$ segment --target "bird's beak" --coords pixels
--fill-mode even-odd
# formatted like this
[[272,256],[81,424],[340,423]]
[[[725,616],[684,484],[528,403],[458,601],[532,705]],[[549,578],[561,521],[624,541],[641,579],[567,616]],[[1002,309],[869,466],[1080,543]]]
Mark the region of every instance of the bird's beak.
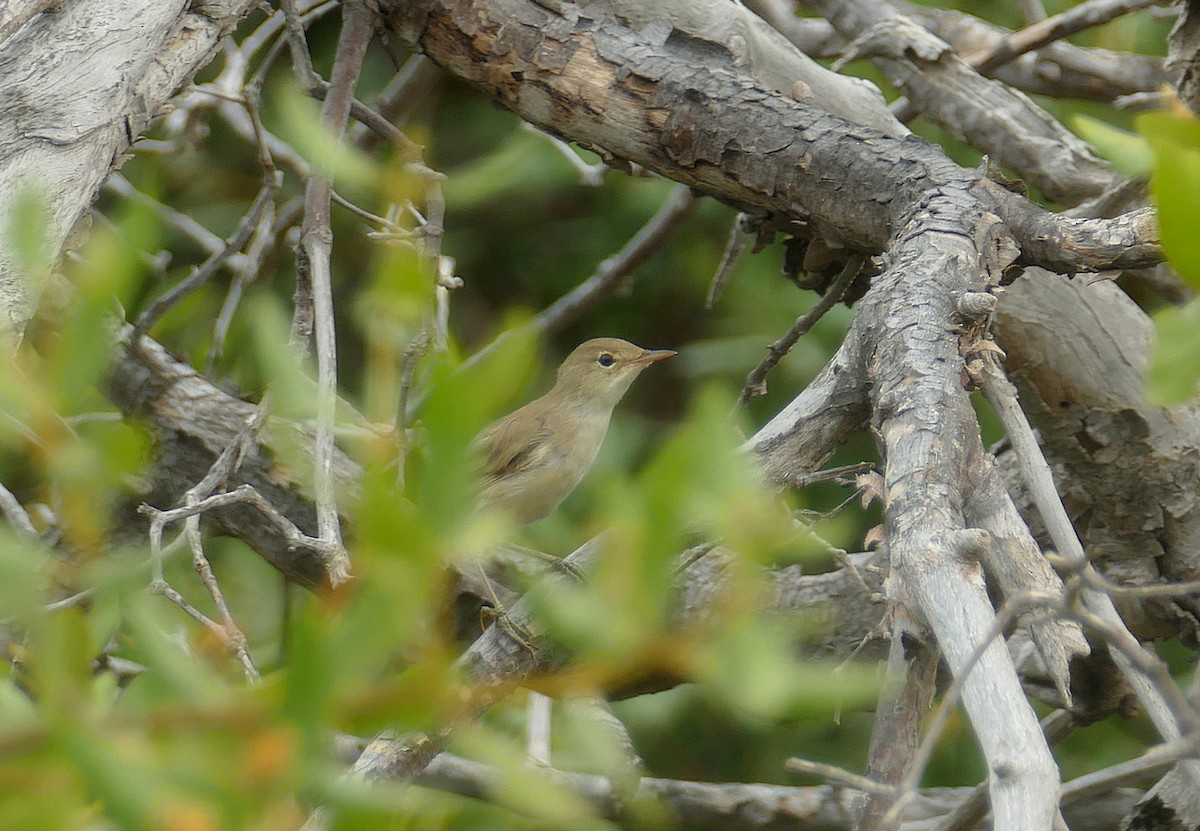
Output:
[[642,354],[632,360],[630,363],[636,365],[646,365],[672,357],[678,354],[675,350],[645,350]]

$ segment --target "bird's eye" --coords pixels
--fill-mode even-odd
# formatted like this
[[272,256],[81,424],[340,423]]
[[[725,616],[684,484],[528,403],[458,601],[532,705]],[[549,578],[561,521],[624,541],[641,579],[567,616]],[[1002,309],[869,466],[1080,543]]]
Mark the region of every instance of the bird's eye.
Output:
[[615,362],[614,356],[608,353],[603,353],[598,357],[597,362],[603,367],[611,367]]

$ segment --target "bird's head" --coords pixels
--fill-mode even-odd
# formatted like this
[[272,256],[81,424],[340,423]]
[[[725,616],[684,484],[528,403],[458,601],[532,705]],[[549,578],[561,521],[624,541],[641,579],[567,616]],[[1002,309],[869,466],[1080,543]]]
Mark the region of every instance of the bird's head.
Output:
[[611,408],[615,406],[640,372],[650,364],[677,355],[673,350],[648,350],[627,341],[615,338],[598,338],[584,342],[567,357],[558,369],[555,392],[559,395],[597,406]]

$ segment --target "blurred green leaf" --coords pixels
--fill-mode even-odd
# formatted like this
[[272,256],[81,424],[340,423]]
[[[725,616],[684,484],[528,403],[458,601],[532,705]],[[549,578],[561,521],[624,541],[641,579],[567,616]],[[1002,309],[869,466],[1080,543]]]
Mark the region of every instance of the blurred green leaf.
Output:
[[457,737],[455,746],[469,757],[487,764],[496,775],[488,796],[499,804],[553,827],[578,827],[593,817],[586,801],[568,787],[555,782],[542,771],[525,763],[525,753],[519,742],[487,729],[476,727],[466,729]]
[[291,322],[280,300],[269,295],[256,293],[244,300],[248,314],[255,323],[250,330],[253,349],[252,356],[257,364],[260,378],[270,389],[272,414],[295,421],[304,421],[315,417],[315,388],[312,369],[301,360],[291,342]]
[[481,429],[508,409],[527,384],[535,361],[537,337],[531,328],[514,324],[496,342],[495,347],[480,360],[462,366],[444,352],[430,355],[429,393],[418,413],[420,440],[410,457],[412,469],[408,479],[410,497],[427,512],[431,526],[444,533],[461,526],[474,507],[473,489],[478,473],[471,442]]
[[160,227],[157,218],[145,208],[131,205],[114,227],[96,229],[89,239],[80,260],[71,262],[66,270],[71,283],[71,294],[65,308],[66,317],[57,323],[56,336],[38,345],[45,362],[45,378],[53,383],[60,413],[69,414],[85,411],[94,405],[96,388],[110,365],[114,348],[113,329],[120,317],[121,304],[144,280],[147,270],[141,254],[157,249]]
[[1148,377],[1148,393],[1152,401],[1165,406],[1180,404],[1192,399],[1197,394],[1197,383],[1200,378],[1200,300],[1193,300],[1184,307],[1167,307],[1155,313],[1153,317],[1157,331],[1157,338]]
[[1183,278],[1194,287],[1200,287],[1200,234],[1196,234],[1196,218],[1200,211],[1200,120],[1191,115],[1174,112],[1145,113],[1137,117],[1137,126],[1154,150],[1154,172],[1152,188],[1158,211],[1158,220],[1163,246],[1171,263]]
[[701,669],[700,679],[705,689],[735,713],[749,719],[768,722],[804,714],[824,713],[868,705],[878,695],[878,680],[872,668],[858,664],[836,664],[800,658],[796,655],[797,627],[809,626],[796,616],[754,617],[742,618],[724,627],[711,651],[711,661]]
[[123,829],[130,831],[152,827],[155,803],[160,797],[159,780],[148,771],[127,763],[119,754],[112,737],[76,727],[67,727],[60,731],[58,738],[60,744],[74,763],[86,783],[90,796],[97,801],[97,805]]
[[281,86],[273,103],[279,108],[282,119],[282,137],[298,148],[314,169],[336,180],[339,186],[346,184],[363,187],[380,181],[380,166],[371,158],[351,144],[339,142],[321,121],[321,104],[307,95],[294,84],[286,84]]
[[[435,282],[427,261],[421,259],[415,249],[390,245],[378,252],[368,288],[356,299],[354,307],[355,317],[366,339],[367,360],[364,388],[365,397],[364,410],[368,418],[387,423],[395,423],[403,359],[406,350],[434,315]],[[419,361],[422,356],[414,355],[412,360]]]
[[306,598],[294,612],[288,652],[291,657],[286,671],[281,714],[298,727],[303,738],[303,748],[306,756],[311,759],[323,757],[325,729],[330,722],[336,678],[336,665],[329,641],[325,636],[326,626],[322,620],[321,604],[314,599]]
[[21,690],[9,678],[0,678],[0,743],[7,737],[22,733],[35,734],[41,725],[36,706],[28,694]]
[[9,241],[17,268],[29,285],[30,299],[36,303],[40,295],[42,285],[55,257],[49,246],[46,230],[51,218],[45,196],[28,185],[19,189],[13,198],[10,213],[10,226],[4,236]]
[[0,609],[15,623],[26,625],[38,619],[42,614],[51,568],[49,552],[38,542],[18,534],[6,525],[0,525]]
[[1072,130],[1093,146],[1102,157],[1107,160],[1118,173],[1130,177],[1141,177],[1151,172],[1154,156],[1151,146],[1145,136],[1118,128],[1107,122],[1082,114],[1077,114],[1068,119]]
[[173,607],[167,599],[161,597],[132,594],[125,597],[123,605],[124,622],[122,643],[127,657],[143,664],[147,668],[132,683],[122,701],[122,708],[135,709],[148,703],[161,700],[175,700],[195,705],[215,705],[226,700],[226,686],[180,638],[180,634],[188,629],[183,612]]
[[556,186],[575,186],[578,177],[567,160],[552,147],[549,141],[523,129],[516,129],[511,132],[505,141],[489,153],[456,168],[443,189],[448,202],[463,210],[476,206],[486,208],[516,192],[542,193]]
[[27,659],[41,712],[46,715],[51,726],[75,720],[86,716],[92,678],[90,641],[86,617],[78,607],[72,607],[43,616],[31,630],[32,637]]
[[441,600],[429,587],[439,585],[449,552],[443,539],[431,526],[424,514],[405,496],[397,492],[395,469],[380,466],[369,470],[363,482],[363,498],[359,509],[355,556],[356,570],[361,570],[364,582],[361,590],[382,596],[391,611],[388,630],[395,644],[407,643],[411,637],[425,630],[431,617]]

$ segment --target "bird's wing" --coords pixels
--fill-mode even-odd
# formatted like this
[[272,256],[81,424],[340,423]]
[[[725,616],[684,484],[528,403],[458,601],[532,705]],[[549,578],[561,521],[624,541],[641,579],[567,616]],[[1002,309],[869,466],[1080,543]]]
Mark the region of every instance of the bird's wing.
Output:
[[[537,429],[519,439],[516,432],[518,411],[486,428],[480,435],[478,441],[484,455],[483,471],[487,479],[491,480],[517,472],[529,464],[548,439],[550,434],[543,420],[538,420]],[[528,427],[527,420],[523,426]]]

